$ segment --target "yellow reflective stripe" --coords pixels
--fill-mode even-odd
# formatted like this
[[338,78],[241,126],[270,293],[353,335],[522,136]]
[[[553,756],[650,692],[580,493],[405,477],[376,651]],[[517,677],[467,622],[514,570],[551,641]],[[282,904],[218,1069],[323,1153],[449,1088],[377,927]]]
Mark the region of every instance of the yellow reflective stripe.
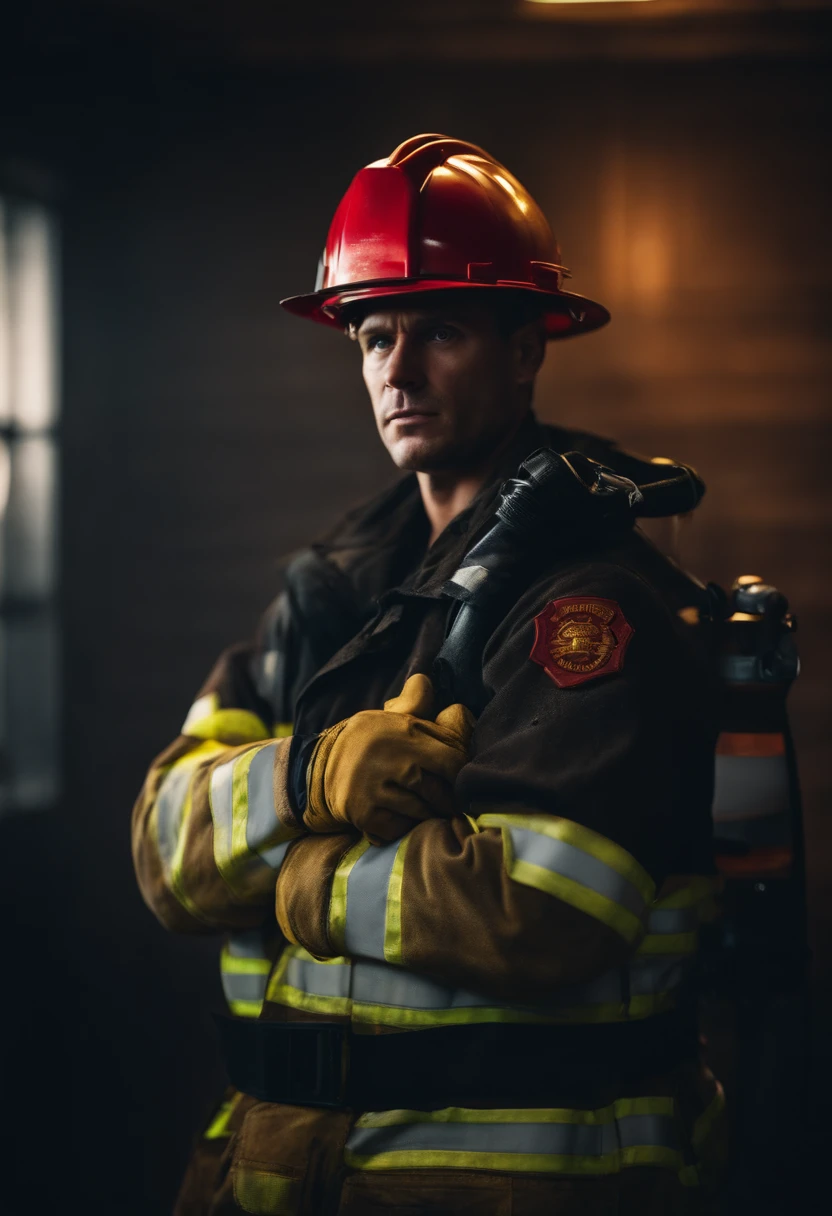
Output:
[[[283,950],[267,986],[266,995],[266,1000],[274,1000],[273,991],[282,984],[292,955],[293,947],[289,946]],[[296,946],[294,949],[303,949]]]
[[181,732],[189,737],[218,740],[230,744],[238,744],[263,741],[270,737],[268,727],[257,715],[246,710],[234,709],[219,709],[199,719],[185,722]]
[[[346,1143],[345,1163],[355,1169],[444,1168],[498,1169],[510,1172],[609,1174],[634,1165],[654,1165],[678,1170],[685,1164],[677,1145],[675,1103],[669,1096],[623,1099],[596,1110],[563,1109],[477,1110],[450,1107],[440,1111],[402,1111],[370,1112],[358,1117]],[[435,1132],[408,1133],[417,1124],[435,1126]],[[505,1147],[493,1152],[495,1127],[503,1129],[495,1141]],[[509,1151],[511,1143],[523,1151]],[[570,1147],[577,1151],[566,1153],[562,1149]],[[540,1151],[548,1144],[553,1151]]]
[[[215,740],[209,740],[200,743],[160,771],[166,776],[175,771],[186,770],[191,767],[196,768],[206,759],[214,757],[221,754],[227,750],[227,745]],[[161,790],[161,781],[159,787]]]
[[189,896],[184,886],[184,855],[187,842],[187,827],[192,811],[193,785],[197,770],[204,761],[215,757],[226,750],[223,745],[212,741],[205,741],[170,767],[183,767],[187,764],[193,765],[194,772],[189,783],[183,807],[180,830],[176,848],[171,863],[169,881],[170,890],[182,907],[197,920],[204,921],[206,918],[200,909]]
[[188,767],[192,765],[195,767],[204,760],[221,754],[227,750],[227,745],[217,740],[207,740],[200,743],[170,766],[170,770]]
[[503,1007],[489,1007],[475,1006],[427,1010],[366,1003],[353,1000],[352,1011],[352,1022],[364,1025],[382,1025],[400,1027],[427,1027],[447,1025],[468,1025],[498,1022],[513,1023],[550,1023],[554,1020],[549,1016]]
[[[263,1003],[262,991],[265,987],[265,978],[271,970],[271,961],[264,957],[232,955],[226,944],[221,951],[220,966],[225,996],[231,1012],[238,1016],[247,1017],[259,1017]],[[262,977],[262,983],[235,984],[231,977]]]
[[293,722],[277,722],[273,724],[273,737],[277,739],[291,737],[293,733]]
[[407,847],[410,837],[405,834],[398,846],[388,884],[384,946],[384,957],[387,962],[399,966],[403,965],[402,950],[402,893],[404,862]]
[[303,992],[287,985],[275,989],[270,999],[279,1004],[306,1012],[322,1014],[328,1017],[349,1017],[351,1003],[350,998],[325,997]]
[[533,863],[516,858],[509,828],[503,826],[502,835],[505,864],[507,872],[514,881],[543,891],[556,897],[600,921],[617,932],[631,945],[635,944],[643,934],[643,924],[635,914],[604,895],[574,880]]
[[468,1006],[433,1009],[408,1008],[354,1001],[352,1019],[356,1024],[379,1025],[400,1028],[425,1028],[449,1025],[473,1025],[495,1023],[520,1024],[547,1024],[551,1022],[551,1017],[530,1011],[506,1007]]
[[481,826],[522,828],[568,844],[588,854],[613,870],[637,889],[646,904],[650,904],[655,896],[655,884],[649,875],[632,855],[609,839],[571,820],[550,815],[494,814],[480,815],[478,821]]
[[691,954],[696,952],[698,945],[698,934],[695,930],[689,933],[671,934],[647,934],[638,947],[637,954]]
[[350,1016],[351,997],[323,996],[308,992],[286,983],[286,974],[293,958],[300,958],[320,965],[335,964],[348,964],[349,960],[342,957],[327,959],[314,959],[304,948],[297,946],[288,946],[284,950],[276,968],[269,981],[265,997],[267,1001],[310,1012],[336,1016]]
[[234,1197],[241,1210],[259,1216],[296,1216],[300,1209],[303,1179],[238,1165],[232,1167]]
[[[407,1030],[446,1025],[468,1025],[492,1023],[553,1025],[607,1023],[643,1019],[675,1008],[679,987],[679,966],[649,975],[634,967],[631,972],[631,994],[629,1002],[602,995],[606,988],[620,989],[620,972],[616,970],[589,985],[577,986],[569,992],[568,1002],[558,1006],[498,1006],[457,989],[445,989],[403,968],[384,963],[350,962],[348,958],[316,959],[300,946],[286,947],[268,984],[267,999],[292,1007],[335,1016],[351,1016],[355,1024]],[[611,978],[616,981],[612,986],[602,981]]]
[[230,1000],[228,1003],[229,1008],[234,1015],[242,1017],[258,1018],[262,1009],[263,1002],[258,1000]]
[[707,877],[694,877],[684,886],[664,897],[656,899],[652,906],[656,909],[668,909],[690,907],[698,905],[701,901],[709,898],[713,895],[714,887],[714,880]]
[[641,1165],[656,1166],[676,1170],[682,1166],[683,1158],[681,1152],[664,1146],[652,1145],[622,1147],[619,1151],[620,1166],[629,1167]]
[[[703,876],[693,876],[669,894],[656,898],[649,910],[646,927],[646,934],[637,951],[637,955],[656,954],[690,955],[696,952],[699,943],[698,926],[713,918],[715,882],[714,878]],[[668,931],[663,930],[662,924],[667,924]]]
[[186,827],[192,811],[193,777],[187,791],[182,817],[182,826],[172,862],[169,883],[171,891],[180,904],[193,916],[200,921],[204,919],[203,914],[185,890],[183,877],[184,867],[184,854],[186,842]]
[[563,1173],[576,1174],[608,1174],[616,1172],[619,1164],[619,1151],[597,1156],[497,1153],[451,1150],[407,1150],[380,1152],[371,1156],[362,1156],[346,1150],[344,1154],[345,1164],[350,1168],[369,1171],[395,1169],[485,1169],[515,1172]]
[[259,824],[255,823],[255,842],[249,843],[250,819],[255,820],[265,812],[262,803],[250,808],[250,771],[255,760],[262,751],[268,750],[270,758],[278,744],[272,741],[252,745],[241,754],[213,768],[210,780],[209,799],[214,830],[213,837],[214,856],[216,867],[231,890],[242,899],[250,898],[253,889],[265,894],[274,881],[279,862],[270,861],[265,853],[298,837],[298,830],[282,824],[273,811],[273,787],[270,779],[260,795],[268,798],[267,815],[273,818],[273,830],[267,839]]
[[643,1019],[675,1008],[677,994],[673,992],[631,998],[629,1005],[614,1003],[571,1007],[555,1012],[536,1013],[530,1010],[501,1006],[488,1007],[482,1006],[436,1009],[416,1009],[361,1002],[345,997],[317,995],[277,981],[274,976],[267,992],[267,999],[291,1007],[334,1016],[350,1016],[355,1025],[380,1025],[399,1028],[425,1028],[448,1025],[469,1025],[495,1023],[561,1025],[623,1022]]
[[160,812],[167,780],[174,773],[185,773],[189,770],[198,768],[204,760],[220,754],[226,750],[225,746],[215,741],[199,744],[170,764],[159,769],[160,780],[153,796],[154,804],[151,811],[151,829],[156,848],[163,863],[167,877],[181,839],[185,822],[185,808],[188,802],[186,789],[180,810],[176,842],[172,857],[167,858],[160,839]]
[[363,838],[345,852],[333,876],[329,913],[329,937],[332,944],[338,951],[343,951],[346,927],[347,907],[347,888],[350,872],[358,860],[371,846],[367,839]]
[[233,873],[254,855],[248,846],[247,837],[248,797],[248,775],[253,760],[259,748],[251,748],[234,761],[232,772],[231,826],[231,856],[228,860],[229,870]]
[[271,963],[267,958],[234,956],[226,945],[221,951],[221,970],[230,974],[267,975],[271,969]]
[[486,1109],[451,1107],[430,1111],[403,1109],[364,1113],[355,1121],[355,1128],[377,1128],[425,1123],[435,1124],[452,1123],[491,1124],[516,1123],[566,1123],[591,1126],[605,1125],[619,1118],[635,1115],[661,1115],[673,1117],[675,1109],[674,1099],[668,1096],[619,1099],[605,1107],[591,1109],[569,1108],[490,1108]]
[[[698,949],[698,926],[713,917],[715,881],[712,877],[696,876],[685,878],[675,876],[670,881],[684,883],[667,895],[659,894],[650,907],[647,919],[646,934],[637,950],[637,954],[669,954],[690,955]],[[667,929],[661,928],[666,923]]]
[[616,1118],[622,1118],[638,1115],[661,1115],[672,1117],[675,1112],[675,1101],[673,1097],[667,1096],[659,1097],[639,1097],[618,1099],[612,1104]]
[[701,1157],[699,1164],[686,1165],[679,1172],[680,1182],[685,1186],[697,1186],[702,1183],[703,1174],[707,1177],[715,1163],[717,1176],[726,1163],[724,1157],[727,1143],[717,1141],[712,1147],[709,1143],[725,1111],[725,1095],[721,1084],[709,1073],[715,1091],[713,1098],[694,1124],[691,1136],[692,1146],[697,1155]]
[[326,997],[308,993],[287,985],[277,985],[267,991],[267,999],[275,1003],[309,1012],[323,1014],[329,1016],[338,1016],[349,1017],[350,1013],[351,1001],[349,997]]
[[714,1098],[695,1122],[691,1138],[693,1146],[697,1150],[701,1148],[713,1130],[713,1125],[725,1110],[725,1098],[724,1091],[720,1083],[714,1079],[714,1083],[716,1090]]
[[238,1091],[229,1100],[222,1103],[214,1118],[205,1131],[203,1138],[209,1140],[224,1138],[231,1135],[228,1126],[232,1115],[242,1096]]

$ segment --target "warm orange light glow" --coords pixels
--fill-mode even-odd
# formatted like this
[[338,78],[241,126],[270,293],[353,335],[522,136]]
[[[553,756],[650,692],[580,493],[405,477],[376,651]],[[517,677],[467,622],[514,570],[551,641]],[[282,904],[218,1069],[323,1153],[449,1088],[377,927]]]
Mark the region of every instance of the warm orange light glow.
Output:
[[549,4],[570,4],[603,3],[614,3],[621,2],[626,3],[649,2],[649,0],[526,0],[530,3]]

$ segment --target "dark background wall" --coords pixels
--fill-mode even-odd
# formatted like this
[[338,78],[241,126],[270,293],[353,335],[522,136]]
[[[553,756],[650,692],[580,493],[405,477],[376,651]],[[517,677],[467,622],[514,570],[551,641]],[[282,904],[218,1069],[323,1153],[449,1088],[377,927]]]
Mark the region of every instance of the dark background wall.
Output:
[[681,528],[681,559],[699,576],[725,583],[750,570],[783,587],[798,611],[804,670],[790,701],[805,787],[820,1070],[829,1063],[832,831],[828,817],[830,522],[829,318],[832,302],[826,32],[792,37],[690,55],[646,45],[643,56],[514,54],[506,63],[496,42],[477,57],[380,54],[349,63],[332,45],[328,61],[288,50],[224,62],[215,44],[202,56],[181,36],[133,26],[128,41],[87,13],[82,31],[46,39],[24,30],[2,90],[0,157],[8,175],[56,198],[63,226],[64,424],[62,517],[66,796],[60,809],[0,822],[9,961],[7,993],[11,1135],[6,1196],[9,1212],[49,1211],[62,1193],[82,1186],[88,1211],[155,1215],[167,1211],[192,1133],[222,1083],[206,1010],[219,1002],[215,942],[168,937],[143,907],[131,876],[129,812],[149,760],[172,736],[219,649],[250,633],[276,585],[278,559],[392,477],[364,399],[355,351],[343,338],[282,314],[278,298],[308,289],[334,206],[356,169],[419,130],[441,130],[480,143],[509,164],[550,215],[579,289],[609,304],[615,322],[598,335],[552,347],[537,397],[542,417],[601,431],[647,454],[676,456],[697,466],[710,487],[701,511]]

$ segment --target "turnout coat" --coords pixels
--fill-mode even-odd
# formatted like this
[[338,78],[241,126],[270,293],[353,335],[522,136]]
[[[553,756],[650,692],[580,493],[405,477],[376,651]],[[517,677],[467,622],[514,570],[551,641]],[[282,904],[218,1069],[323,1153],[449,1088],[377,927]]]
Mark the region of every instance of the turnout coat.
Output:
[[[224,934],[221,964],[228,1005],[238,1018],[342,1024],[357,1047],[351,1068],[378,1058],[366,1100],[335,1110],[267,1101],[230,1090],[197,1145],[178,1202],[178,1213],[537,1213],[697,1211],[720,1146],[721,1090],[697,1057],[691,980],[700,921],[711,905],[710,817],[717,703],[703,616],[704,590],[629,526],[579,547],[541,543],[533,573],[484,648],[482,677],[490,694],[456,785],[459,815],[420,822],[400,841],[376,847],[354,833],[312,835],[304,831],[287,792],[292,735],[307,736],[398,694],[409,675],[430,670],[447,628],[450,605],[441,588],[493,516],[500,484],[537,447],[580,451],[640,482],[652,467],[593,436],[542,426],[530,417],[475,502],[428,548],[429,526],[412,475],[346,519],[288,566],[285,587],[264,618],[257,643],[227,650],[199,693],[176,741],[153,762],[133,814],[133,849],[141,893],[164,926],[176,932]],[[419,1099],[419,1073],[429,1075],[441,1102]]]

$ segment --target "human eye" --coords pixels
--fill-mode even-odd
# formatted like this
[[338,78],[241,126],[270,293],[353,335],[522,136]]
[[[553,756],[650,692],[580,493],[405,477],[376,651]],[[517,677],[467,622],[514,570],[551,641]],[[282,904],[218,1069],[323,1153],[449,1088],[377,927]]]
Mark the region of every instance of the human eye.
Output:
[[381,334],[372,334],[367,337],[365,344],[365,348],[367,352],[372,352],[383,353],[389,350],[392,345],[392,340],[389,335]]
[[430,340],[440,343],[447,343],[457,336],[457,332],[452,326],[444,324],[438,324],[431,327],[428,335]]

